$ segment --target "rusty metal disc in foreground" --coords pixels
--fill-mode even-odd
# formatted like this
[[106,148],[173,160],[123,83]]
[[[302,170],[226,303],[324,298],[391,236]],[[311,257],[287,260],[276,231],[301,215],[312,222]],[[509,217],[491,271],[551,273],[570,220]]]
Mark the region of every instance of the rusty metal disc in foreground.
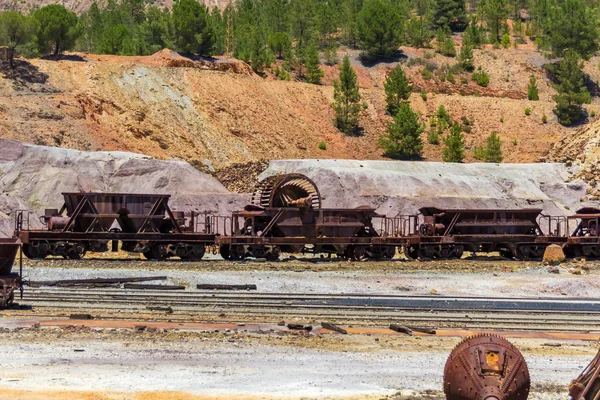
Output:
[[527,364],[519,350],[504,338],[494,335],[484,334],[470,337],[462,341],[451,353],[446,363],[444,374],[444,390],[447,400],[527,400],[530,388],[530,378]]

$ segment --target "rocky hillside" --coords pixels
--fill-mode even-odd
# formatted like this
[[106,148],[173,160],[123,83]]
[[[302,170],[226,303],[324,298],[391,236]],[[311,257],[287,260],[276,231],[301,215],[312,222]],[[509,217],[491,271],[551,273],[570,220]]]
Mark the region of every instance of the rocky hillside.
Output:
[[[333,80],[337,77],[338,68],[323,65],[326,75],[322,86],[258,77],[241,61],[225,59],[193,61],[167,50],[148,57],[131,57],[73,54],[57,61],[44,59],[22,60],[16,74],[5,69],[0,76],[0,136],[37,144],[86,150],[133,151],[164,159],[181,158],[199,167],[211,164],[218,168],[235,163],[284,158],[333,158],[382,159],[378,138],[385,133],[390,118],[385,112],[384,79],[395,62],[364,66],[359,62],[356,52],[340,52],[339,56],[349,55],[359,76],[362,97],[367,106],[360,117],[365,134],[360,137],[345,137],[332,126]],[[491,76],[490,87],[482,88],[458,75],[455,84],[422,78],[423,62],[439,66],[456,61],[427,51],[403,48],[408,74],[415,84],[415,92],[411,98],[412,106],[421,116],[427,124],[442,103],[455,120],[469,120],[470,132],[466,134],[467,161],[473,161],[472,151],[475,146],[483,146],[490,131],[499,131],[506,162],[533,162],[545,156],[556,141],[570,131],[558,124],[552,112],[554,92],[542,70],[543,59],[534,49],[518,48],[476,50],[476,64],[484,66]],[[537,102],[526,101],[526,84],[531,73],[538,77],[541,99]],[[442,146],[425,143],[424,160],[440,160]],[[426,101],[418,94],[422,89],[427,95]],[[319,142],[325,142],[326,150],[319,150]],[[531,108],[531,116],[524,113],[525,108]],[[544,115],[548,117],[548,123],[541,122]],[[422,136],[426,143],[427,129]]]
[[573,165],[578,171],[573,178],[577,179],[581,179],[585,181],[589,184],[587,199],[595,201],[600,200],[600,120],[570,133],[560,140],[549,153],[548,161],[554,161],[566,163],[568,165]]

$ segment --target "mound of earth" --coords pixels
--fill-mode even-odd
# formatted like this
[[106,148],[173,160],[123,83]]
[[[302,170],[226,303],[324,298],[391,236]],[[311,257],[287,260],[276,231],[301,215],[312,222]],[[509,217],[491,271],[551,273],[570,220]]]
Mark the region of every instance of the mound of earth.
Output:
[[[422,135],[424,161],[440,161],[445,132],[437,145],[428,143],[429,126],[440,105],[444,105],[453,119],[464,125],[466,161],[475,161],[474,148],[484,146],[491,131],[497,131],[501,139],[505,162],[534,162],[545,156],[556,141],[570,131],[558,124],[552,112],[554,91],[542,67],[544,61],[534,49],[523,46],[517,49],[481,49],[475,51],[476,64],[481,65],[491,74],[488,88],[477,87],[468,74],[456,74],[454,83],[442,82],[437,72],[457,61],[426,50],[403,47],[400,59],[372,64],[362,63],[358,50],[339,51],[338,60],[348,54],[357,73],[365,108],[361,110],[360,123],[364,129],[364,136],[346,137],[333,126],[333,81],[339,76],[339,65],[321,67],[326,71],[322,86],[294,80],[282,81],[267,73],[266,79],[252,73],[246,63],[225,57],[205,58],[181,55],[167,48],[153,55],[132,57],[72,53],[57,59],[20,60],[17,73],[0,68],[0,137],[38,144],[90,151],[126,151],[144,154],[161,159],[180,158],[194,165],[208,160],[218,169],[234,164],[275,159],[315,158],[324,159],[384,159],[378,138],[385,134],[392,119],[386,112],[384,82],[391,69],[399,62],[404,62],[406,73],[416,86],[410,104],[427,127]],[[538,77],[541,101],[532,102],[525,99],[527,84],[531,73]],[[425,80],[420,72],[428,66],[436,66],[433,79]]]
[[388,216],[398,216],[416,213],[420,207],[431,206],[442,208],[467,208],[490,209],[541,208],[548,215],[568,215],[583,205],[579,199],[586,193],[587,185],[581,181],[571,181],[574,175],[562,164],[555,163],[535,164],[496,164],[476,163],[470,164],[345,160],[281,160],[271,162],[266,171],[258,177],[262,179],[272,175],[295,172],[304,174],[315,181],[323,198],[323,207],[354,207],[365,205],[375,207],[377,211]]
[[121,152],[88,152],[24,144],[12,140],[0,139],[0,234],[9,235],[13,232],[14,211],[21,209],[32,210],[30,221],[33,227],[40,227],[38,216],[43,213],[45,208],[60,208],[63,203],[62,192],[84,191],[89,192],[144,193],[171,194],[170,205],[175,210],[204,212],[226,216],[236,209],[243,207],[249,200],[249,196],[230,193],[221,183],[213,177],[199,171],[186,162],[173,160],[165,161],[138,154]]
[[578,172],[574,176],[575,179],[581,179],[589,184],[587,200],[596,201],[600,200],[600,121],[596,121],[591,124],[568,134],[558,141],[547,157],[549,161],[563,162],[578,168]]

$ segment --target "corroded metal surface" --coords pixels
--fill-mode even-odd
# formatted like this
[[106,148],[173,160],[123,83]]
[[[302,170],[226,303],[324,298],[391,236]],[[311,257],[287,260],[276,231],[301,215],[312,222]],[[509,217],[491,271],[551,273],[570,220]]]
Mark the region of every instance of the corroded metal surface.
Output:
[[260,182],[252,198],[252,204],[263,207],[288,207],[301,206],[305,205],[317,209],[321,208],[321,197],[318,189],[316,185],[311,179],[304,175],[300,174],[288,174],[284,175],[278,175],[267,178]]
[[572,381],[569,388],[569,393],[572,400],[600,400],[600,352],[599,352],[578,378]]
[[505,339],[499,336],[488,334],[483,334],[470,337],[462,341],[452,352],[447,361],[444,372],[444,391],[448,400],[527,400],[530,387],[530,379],[527,364],[518,349]]

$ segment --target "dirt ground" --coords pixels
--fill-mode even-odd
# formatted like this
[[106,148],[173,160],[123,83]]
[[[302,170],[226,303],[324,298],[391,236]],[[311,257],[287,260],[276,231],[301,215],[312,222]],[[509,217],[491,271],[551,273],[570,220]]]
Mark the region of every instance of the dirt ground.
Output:
[[[43,329],[2,333],[0,349],[5,356],[4,368],[0,375],[1,398],[34,399],[56,398],[87,399],[200,399],[210,398],[260,399],[442,399],[441,380],[446,357],[461,338],[384,337],[359,335],[353,336],[331,335],[326,337],[297,335],[248,335],[233,333],[148,332],[138,333],[132,331]],[[543,340],[513,339],[513,343],[522,351],[529,366],[533,384],[530,400],[556,400],[566,398],[566,386],[597,352],[597,344],[585,342],[563,342],[560,347],[550,346]]]
[[[371,334],[303,333],[282,331],[222,330],[217,332],[177,329],[149,329],[145,330],[83,327],[75,323],[69,326],[44,325],[25,328],[0,329],[0,350],[4,355],[3,369],[0,373],[0,399],[103,399],[145,400],[246,399],[443,400],[442,375],[447,355],[462,338]],[[170,282],[183,283],[189,287],[197,283],[257,283],[263,292],[384,293],[482,295],[493,293],[502,297],[585,296],[596,297],[600,284],[597,263],[572,262],[563,264],[556,275],[540,263],[520,263],[503,260],[478,258],[458,261],[425,263],[402,261],[379,263],[316,262],[310,259],[274,263],[209,261],[194,263],[145,262],[123,258],[74,261],[59,260],[27,261],[24,269],[29,279],[49,279],[157,275],[168,275]],[[531,400],[564,400],[569,382],[577,376],[597,352],[598,342],[556,339],[516,339],[509,339],[519,348],[528,363],[532,380]],[[14,315],[21,314],[0,313],[2,326],[9,326]],[[582,275],[572,273],[577,266],[586,267]]]

